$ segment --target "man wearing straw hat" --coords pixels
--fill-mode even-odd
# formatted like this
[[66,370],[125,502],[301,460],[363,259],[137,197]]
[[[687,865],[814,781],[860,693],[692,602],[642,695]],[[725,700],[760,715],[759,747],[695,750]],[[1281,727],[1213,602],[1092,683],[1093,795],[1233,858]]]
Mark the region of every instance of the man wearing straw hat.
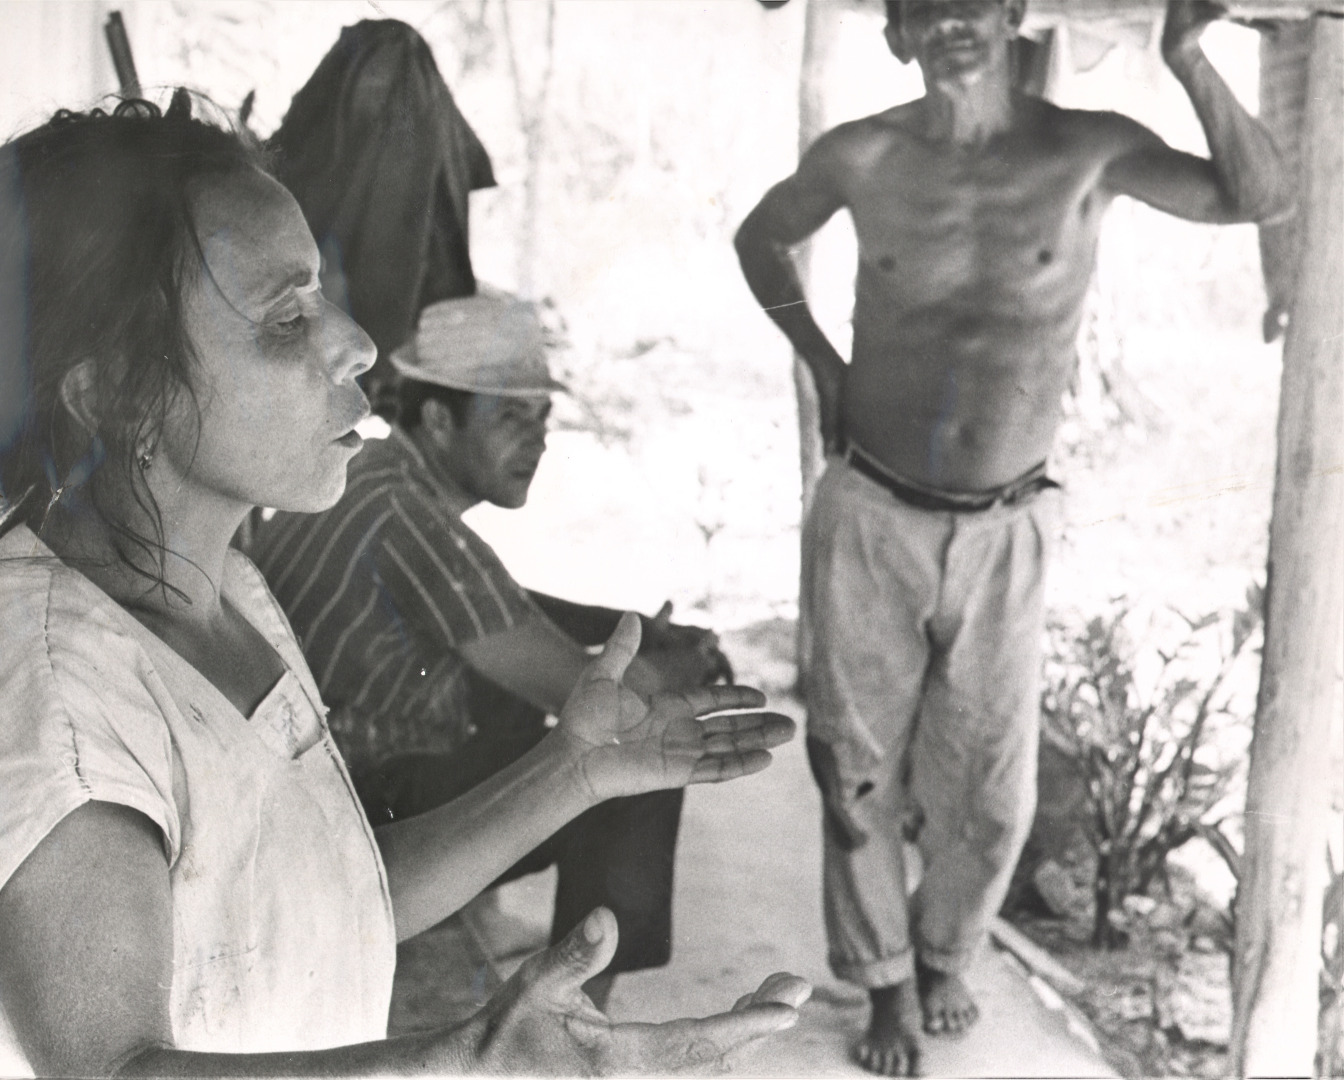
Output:
[[[558,713],[588,660],[585,646],[606,640],[620,613],[530,594],[516,583],[489,546],[460,519],[464,511],[483,500],[508,509],[522,506],[544,449],[551,394],[565,389],[548,372],[543,332],[533,306],[496,292],[434,303],[422,312],[416,336],[389,358],[400,377],[398,417],[387,440],[373,441],[350,465],[346,492],[334,507],[318,516],[281,514],[261,528],[253,555],[290,619],[332,712],[330,723],[371,821],[414,815],[454,798],[522,755],[546,733],[546,715]],[[576,820],[513,869],[513,877],[557,864],[560,873],[551,939],[556,942],[594,907],[605,904],[617,915],[621,940],[613,965],[587,987],[601,1008],[615,973],[663,965],[669,957],[672,867],[682,796],[678,790],[608,801]],[[667,605],[655,618],[643,620],[644,648],[624,679],[637,692],[689,689],[731,673],[710,632],[669,623]]]

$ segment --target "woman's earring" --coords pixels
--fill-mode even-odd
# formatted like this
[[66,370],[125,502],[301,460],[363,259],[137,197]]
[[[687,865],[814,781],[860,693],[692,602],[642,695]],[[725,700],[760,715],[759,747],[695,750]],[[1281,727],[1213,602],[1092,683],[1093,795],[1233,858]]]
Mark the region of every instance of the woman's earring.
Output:
[[147,472],[150,468],[152,464],[156,447],[153,443],[140,448],[137,454],[137,463],[141,472]]
[[63,483],[52,492],[46,511],[44,514],[44,522],[46,517],[60,500],[67,486]]

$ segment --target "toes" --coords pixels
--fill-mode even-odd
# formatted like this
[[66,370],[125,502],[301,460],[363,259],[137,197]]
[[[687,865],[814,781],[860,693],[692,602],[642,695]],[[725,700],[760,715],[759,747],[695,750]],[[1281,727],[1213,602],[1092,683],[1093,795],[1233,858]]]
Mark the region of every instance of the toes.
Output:
[[885,1068],[885,1055],[875,1047],[862,1040],[861,1042],[854,1047],[853,1055],[858,1064],[868,1071],[881,1075],[888,1075]]
[[973,1026],[978,1018],[978,1007],[972,1002],[967,1002],[965,1005],[949,1013],[948,1030],[953,1033],[963,1033]]
[[959,1010],[955,1015],[956,1024],[954,1029],[959,1033],[968,1030],[975,1024],[978,1019],[978,1008],[972,1003],[967,1005],[964,1009]]
[[930,1011],[925,1014],[923,1029],[930,1034],[961,1035],[975,1024],[979,1017],[978,1008],[972,1003],[962,1007],[948,1007]]
[[894,1050],[889,1056],[889,1068],[886,1075],[897,1077],[914,1077],[917,1073],[917,1053],[913,1047],[908,1047]]
[[868,1071],[879,1075],[897,1077],[912,1077],[917,1075],[918,1063],[918,1049],[913,1046],[898,1046],[892,1047],[872,1045],[866,1039],[859,1042],[853,1049],[853,1056],[856,1062]]

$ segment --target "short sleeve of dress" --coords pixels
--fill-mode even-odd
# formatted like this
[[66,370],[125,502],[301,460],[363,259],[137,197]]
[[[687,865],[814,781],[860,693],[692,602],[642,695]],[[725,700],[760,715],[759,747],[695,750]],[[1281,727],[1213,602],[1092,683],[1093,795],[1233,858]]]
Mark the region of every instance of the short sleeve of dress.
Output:
[[148,816],[160,828],[170,866],[176,859],[180,842],[180,823],[173,790],[173,750],[164,708],[174,708],[143,649],[123,625],[113,602],[77,573],[51,559],[0,560],[0,770],[0,887],[65,816],[87,801],[96,800],[126,805]]

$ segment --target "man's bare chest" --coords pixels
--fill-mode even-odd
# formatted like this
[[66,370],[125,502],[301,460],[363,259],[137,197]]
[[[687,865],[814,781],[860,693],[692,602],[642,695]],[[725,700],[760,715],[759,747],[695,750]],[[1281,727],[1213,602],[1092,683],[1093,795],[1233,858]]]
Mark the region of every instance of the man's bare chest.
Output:
[[1089,272],[1107,196],[1100,187],[1101,165],[1078,153],[1016,148],[1000,153],[935,152],[909,146],[885,155],[861,176],[854,177],[849,203],[858,239],[862,268],[918,293],[960,285],[1024,287],[1038,281],[1050,282],[1061,273]]

